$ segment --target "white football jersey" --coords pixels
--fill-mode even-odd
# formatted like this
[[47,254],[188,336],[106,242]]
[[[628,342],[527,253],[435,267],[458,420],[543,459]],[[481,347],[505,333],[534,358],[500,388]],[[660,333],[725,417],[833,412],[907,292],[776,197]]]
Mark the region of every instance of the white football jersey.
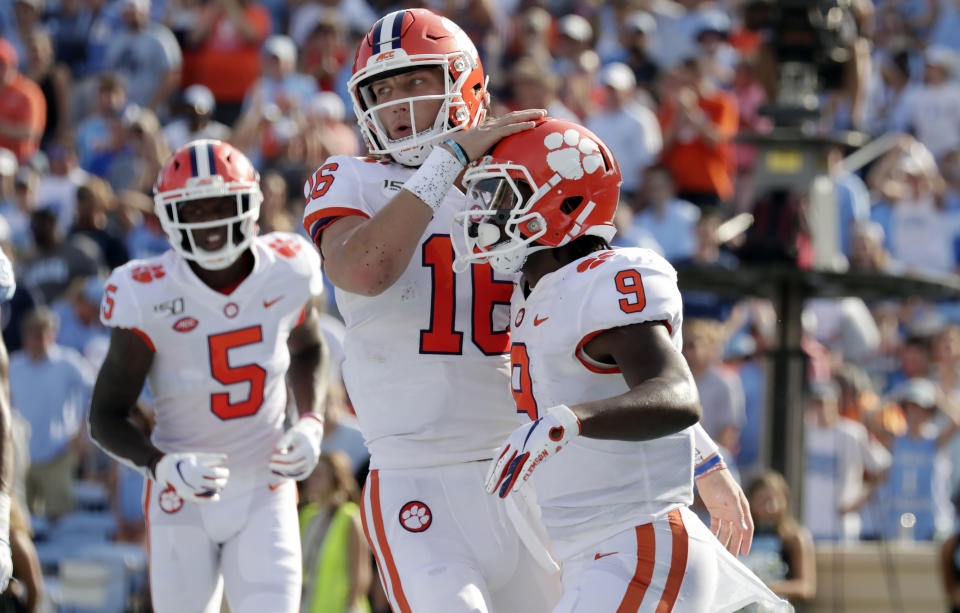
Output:
[[[682,308],[674,269],[662,257],[647,249],[629,248],[594,253],[542,277],[526,299],[518,286],[512,297],[512,389],[521,419],[536,419],[548,409],[559,404],[571,405],[620,395],[629,389],[618,368],[596,363],[582,352],[583,345],[599,333],[615,327],[651,321],[665,321],[677,351],[681,349]],[[647,523],[673,509],[692,502],[694,441],[691,428],[679,433],[643,442],[616,441],[577,437],[551,461],[543,464],[534,477],[543,522],[554,544],[554,553],[560,560],[632,526]]]
[[[509,304],[513,279],[495,275],[489,265],[476,265],[460,275],[452,272],[454,254],[450,237],[452,215],[465,207],[465,196],[454,187],[431,220],[406,270],[394,285],[378,296],[369,297],[335,289],[336,302],[346,324],[342,373],[371,456],[371,468],[418,468],[490,458],[516,425],[508,384],[509,353]],[[307,182],[304,227],[315,242],[328,224],[348,214],[371,217],[391,200],[417,169],[382,160],[334,155]]]
[[253,271],[229,295],[215,291],[200,280],[181,257],[171,250],[152,258],[132,261],[114,270],[107,283],[99,317],[106,326],[136,330],[156,351],[147,381],[156,406],[156,424],[150,440],[164,452],[226,452],[232,480],[239,475],[265,472],[275,444],[282,435],[287,399],[285,376],[290,360],[287,342],[290,331],[303,319],[306,303],[323,289],[319,257],[308,241],[298,235],[278,232],[256,237],[250,247],[255,259]]

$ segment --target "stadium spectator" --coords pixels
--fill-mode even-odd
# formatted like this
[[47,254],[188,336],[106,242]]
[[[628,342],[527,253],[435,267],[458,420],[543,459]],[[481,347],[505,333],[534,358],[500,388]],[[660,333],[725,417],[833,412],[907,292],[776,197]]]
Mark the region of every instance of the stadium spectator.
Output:
[[269,13],[262,5],[252,0],[215,0],[201,5],[191,30],[188,35],[188,44],[196,49],[189,84],[196,82],[209,87],[217,102],[214,118],[227,125],[231,125],[241,112],[241,104],[247,90],[256,80],[261,71],[261,45],[272,29]]
[[343,452],[325,450],[312,474],[300,484],[302,502],[299,510],[300,532],[302,541],[304,575],[301,611],[312,613],[343,611],[370,611],[366,596],[372,584],[372,560],[361,526],[360,489],[351,472],[349,460]]
[[12,21],[5,24],[5,28],[0,32],[0,36],[10,41],[16,51],[19,62],[18,67],[21,72],[25,72],[27,67],[27,51],[31,34],[37,29],[43,29],[42,21],[44,6],[44,0],[14,0],[6,4],[12,5]]
[[24,348],[12,354],[10,359],[11,399],[14,409],[29,422],[31,432],[29,446],[31,464],[27,474],[27,497],[31,513],[45,515],[51,519],[56,519],[73,509],[72,478],[85,434],[81,426],[93,381],[93,373],[78,352],[55,344],[58,323],[55,315],[45,307],[39,307],[23,321],[22,330]]
[[904,100],[905,110],[908,127],[912,128],[918,140],[938,158],[948,151],[960,147],[960,105],[955,104],[960,95],[960,84],[956,79],[956,71],[958,67],[958,56],[953,50],[944,47],[930,46],[924,53],[924,65],[923,84],[911,91],[909,97]]
[[75,132],[75,142],[80,165],[83,169],[92,172],[106,164],[102,158],[115,148],[115,142],[120,136],[119,117],[127,103],[127,94],[123,81],[114,73],[102,73],[96,80],[96,100],[93,112],[78,123]]
[[720,205],[732,198],[734,162],[732,140],[738,130],[738,116],[735,98],[729,93],[718,89],[711,83],[698,59],[692,58],[683,62],[670,77],[675,82],[663,88],[659,117],[663,133],[663,151],[661,161],[672,172],[680,197],[703,208]]
[[51,310],[57,315],[59,324],[56,341],[58,345],[72,349],[85,357],[92,366],[96,366],[105,353],[110,335],[99,320],[99,307],[104,294],[105,286],[103,279],[97,276],[75,277],[62,299],[50,305]]
[[722,364],[722,350],[725,342],[723,328],[719,321],[705,319],[687,319],[683,325],[684,340],[683,353],[696,382],[702,408],[701,424],[706,431],[717,443],[731,470],[735,470],[735,459],[739,446],[740,432],[744,425],[745,415],[744,392],[739,376]]
[[615,62],[603,67],[600,76],[600,83],[605,87],[606,99],[603,108],[588,116],[585,126],[606,142],[611,149],[620,167],[623,178],[621,197],[626,200],[632,199],[640,188],[644,169],[654,163],[659,156],[663,145],[660,127],[655,114],[647,107],[638,102],[635,77],[632,70],[623,63]]
[[46,103],[41,90],[35,83],[21,73],[18,68],[18,54],[9,41],[0,38],[0,146],[10,150],[16,155],[19,162],[23,163],[38,150],[39,143],[46,125]]
[[552,52],[554,58],[551,67],[552,72],[562,78],[575,68],[581,54],[587,51],[592,51],[592,43],[594,34],[592,26],[588,20],[579,14],[567,14],[556,21],[556,37]]
[[558,96],[559,80],[546,66],[538,64],[533,57],[522,57],[513,64],[509,72],[509,85],[510,97],[507,105],[510,110],[516,110],[530,108],[542,108],[547,110],[547,115],[576,121],[576,115],[562,103]]
[[[538,6],[529,6],[511,22],[511,30],[504,44],[503,66],[512,66],[519,60],[523,58],[529,58],[541,66],[550,66],[552,59],[550,47],[553,18],[547,10]],[[498,75],[491,75],[491,87],[499,87],[503,84],[499,81],[493,81],[493,77],[502,78]]]
[[114,218],[110,214],[116,205],[114,193],[107,181],[93,177],[78,188],[76,192],[77,208],[74,224],[70,230],[70,236],[77,235],[85,236],[97,243],[103,255],[107,268],[112,269],[126,262],[129,258],[128,250],[124,242],[122,232]]
[[355,130],[345,122],[345,107],[341,98],[336,93],[323,91],[315,94],[306,110],[305,126],[302,132],[305,137],[307,167],[319,167],[327,157],[334,155],[359,155],[361,143]]
[[36,198],[38,208],[49,208],[56,212],[58,228],[64,235],[71,228],[76,217],[77,189],[90,179],[91,175],[79,167],[76,152],[71,142],[67,139],[51,144],[47,151],[50,172],[40,175],[37,187]]
[[22,260],[22,277],[25,282],[37,288],[41,293],[45,303],[49,304],[60,297],[75,277],[81,275],[97,275],[102,264],[102,255],[97,244],[87,237],[75,236],[67,241],[57,227],[55,213],[49,208],[34,210],[31,215],[30,223],[34,244],[34,251]]
[[[936,456],[960,427],[951,405],[933,382],[925,378],[912,378],[897,386],[891,393],[891,399],[899,404],[905,419],[905,430],[898,432],[890,431],[875,419],[879,412],[868,414],[865,423],[892,455],[888,473],[879,491],[884,513],[880,532],[884,538],[893,539],[905,537],[917,540],[933,540],[935,533],[935,494],[937,487],[934,468]],[[933,419],[939,414],[942,419]]]
[[655,19],[645,11],[636,11],[627,16],[621,25],[620,43],[623,49],[620,60],[632,69],[638,87],[649,93],[654,90],[654,86],[661,73],[660,65],[652,58],[648,50],[651,36],[655,35],[657,28]]
[[105,69],[116,73],[126,81],[129,100],[143,107],[157,110],[167,103],[168,97],[180,83],[182,58],[179,46],[174,36],[167,27],[150,21],[150,10],[151,0],[121,0],[120,4],[125,28],[113,37],[106,50]]
[[803,491],[803,522],[811,531],[816,540],[857,540],[860,536],[861,524],[859,510],[869,498],[873,485],[890,464],[890,454],[880,446],[870,444],[866,428],[860,423],[841,417],[839,410],[839,388],[832,382],[813,384],[808,391],[805,413],[805,465]]
[[175,150],[187,142],[198,139],[206,138],[218,140],[228,140],[231,132],[229,127],[213,119],[212,115],[216,105],[213,94],[205,85],[195,84],[187,87],[177,96],[177,100],[172,106],[171,113],[175,118],[163,127],[163,134],[167,147],[171,150]]
[[[344,24],[337,13],[329,9],[316,19],[303,42],[297,44],[302,50],[302,72],[314,78],[320,91],[339,91],[343,81],[349,76],[343,73],[345,69],[349,70],[352,56],[346,42]],[[296,41],[296,36],[291,34]]]
[[263,113],[268,105],[276,105],[283,114],[288,114],[292,111],[305,109],[309,101],[317,91],[317,82],[308,76],[297,72],[297,47],[290,37],[282,35],[273,35],[265,40],[262,50],[262,73],[247,91],[243,101],[244,111],[256,105]]
[[639,244],[638,232],[651,235],[656,242],[662,255],[671,263],[691,258],[694,254],[697,244],[695,232],[696,225],[701,215],[700,209],[694,205],[676,197],[672,178],[668,170],[661,166],[650,166],[643,171],[642,189],[632,198],[635,211],[631,226],[624,230],[623,244]]
[[[695,248],[690,257],[673,262],[676,269],[681,272],[686,269],[713,269],[719,271],[733,271],[738,265],[737,258],[722,246],[718,234],[718,230],[725,217],[719,210],[702,210],[695,226]],[[707,318],[724,322],[731,316],[736,300],[728,296],[721,296],[707,291],[684,289],[681,293],[683,298],[685,319],[698,318]]]
[[762,579],[776,594],[795,603],[811,601],[816,593],[816,563],[813,538],[809,530],[790,514],[790,492],[789,487],[782,475],[774,471],[766,471],[751,480],[746,489],[755,528],[753,544],[750,553],[741,560]]
[[46,105],[45,126],[40,145],[45,148],[56,139],[66,138],[70,127],[69,112],[72,79],[69,70],[63,64],[57,64],[50,35],[42,29],[34,29],[27,42],[27,65],[24,75],[38,85],[44,97]]

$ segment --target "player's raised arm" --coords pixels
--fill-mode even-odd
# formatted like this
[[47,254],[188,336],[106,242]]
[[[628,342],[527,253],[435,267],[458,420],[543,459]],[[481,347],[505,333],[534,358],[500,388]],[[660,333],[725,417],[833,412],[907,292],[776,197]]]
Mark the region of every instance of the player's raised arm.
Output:
[[291,331],[288,343],[291,359],[288,376],[300,418],[284,435],[278,443],[270,462],[270,469],[278,476],[300,480],[304,479],[312,473],[319,459],[324,427],[323,404],[326,395],[329,354],[321,332],[316,310],[311,300],[305,308],[304,320]]
[[[466,160],[479,157],[503,137],[534,126],[534,120],[543,116],[546,111],[535,109],[511,113],[473,129],[458,133],[454,139],[458,144],[443,144],[434,148],[420,167],[392,200],[370,218],[354,215],[338,219],[323,230],[320,249],[324,259],[324,270],[327,277],[334,285],[346,291],[369,296],[378,295],[393,285],[407,267],[428,224],[463,170],[464,164],[456,155],[451,147],[459,147]],[[429,78],[432,72],[420,70]]]

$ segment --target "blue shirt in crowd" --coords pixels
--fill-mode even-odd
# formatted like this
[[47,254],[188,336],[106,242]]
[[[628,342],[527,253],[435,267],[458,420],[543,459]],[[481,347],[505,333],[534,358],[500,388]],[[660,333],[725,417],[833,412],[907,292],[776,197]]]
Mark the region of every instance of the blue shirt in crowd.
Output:
[[70,442],[80,430],[94,381],[93,373],[78,352],[68,348],[55,345],[49,348],[46,359],[34,363],[23,350],[13,353],[10,359],[10,379],[12,407],[28,421],[31,427],[29,446],[31,462],[37,464],[48,463],[56,459],[66,451]]

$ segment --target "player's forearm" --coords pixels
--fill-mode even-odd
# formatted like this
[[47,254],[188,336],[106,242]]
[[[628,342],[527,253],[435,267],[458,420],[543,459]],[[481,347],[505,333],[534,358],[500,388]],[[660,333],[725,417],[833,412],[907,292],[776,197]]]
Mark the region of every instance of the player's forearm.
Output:
[[700,417],[699,399],[695,387],[685,380],[671,380],[657,378],[646,381],[623,394],[608,399],[578,404],[570,407],[581,421],[581,435],[591,438],[636,441],[648,440],[679,432],[697,423]]
[[119,412],[115,410],[95,409],[96,401],[91,409],[90,422],[90,434],[95,443],[105,451],[119,460],[126,460],[131,464],[145,470],[152,471],[153,467],[164,453],[153,445],[145,433],[128,419],[119,417]]
[[292,355],[288,375],[294,398],[299,414],[312,413],[319,416],[323,416],[323,402],[326,396],[328,352],[325,344],[319,342],[304,348]]
[[332,241],[331,247],[324,244],[323,252],[325,273],[334,285],[349,292],[372,296],[378,295],[391,287],[407,268],[434,213],[418,197],[406,190],[401,191],[381,210],[373,217]]

